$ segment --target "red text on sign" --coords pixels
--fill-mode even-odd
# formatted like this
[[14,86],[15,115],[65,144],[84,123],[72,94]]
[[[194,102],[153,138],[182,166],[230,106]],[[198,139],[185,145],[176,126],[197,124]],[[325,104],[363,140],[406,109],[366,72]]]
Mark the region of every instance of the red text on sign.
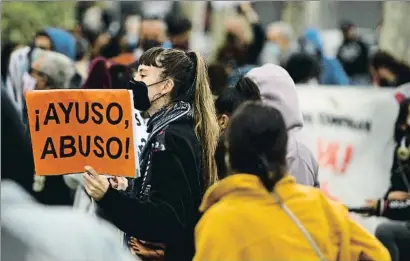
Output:
[[329,142],[319,138],[317,141],[317,157],[319,165],[322,168],[330,170],[336,174],[344,174],[347,170],[352,159],[353,152],[353,148],[351,144],[346,145],[342,145],[337,141],[333,141]]

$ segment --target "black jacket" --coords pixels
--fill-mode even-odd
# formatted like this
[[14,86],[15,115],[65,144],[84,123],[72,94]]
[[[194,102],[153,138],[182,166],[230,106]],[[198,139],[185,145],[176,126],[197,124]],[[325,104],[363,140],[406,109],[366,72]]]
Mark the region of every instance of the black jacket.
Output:
[[367,45],[360,40],[354,41],[344,41],[340,47],[337,54],[337,59],[339,60],[348,76],[360,75],[364,75],[368,74],[369,58],[369,49]]
[[106,215],[116,226],[127,234],[140,240],[164,243],[166,247],[165,252],[165,259],[182,261],[187,260],[192,260],[194,253],[194,228],[200,216],[198,209],[204,192],[201,163],[201,149],[194,131],[194,124],[192,118],[184,117],[182,119],[176,120],[163,127],[153,128],[153,123],[148,122],[148,130],[151,134],[141,156],[141,178],[136,179],[132,190],[127,193],[110,188],[105,195],[98,203]]
[[[8,94],[2,88],[1,97],[2,116],[1,119],[2,124],[1,141],[1,156],[2,164],[1,168],[2,178],[8,178],[13,180],[19,184],[41,203],[49,205],[72,205],[73,201],[70,189],[66,185],[62,176],[50,176],[46,177],[43,190],[37,192],[33,191],[33,187],[35,170],[29,129],[21,119],[20,114]],[[23,115],[27,115],[26,110]]]
[[388,200],[388,196],[391,192],[398,191],[410,193],[410,189],[409,185],[410,179],[410,170],[407,166],[401,167],[397,158],[395,156],[395,161],[392,168],[391,185],[389,189],[384,198],[378,201],[377,212],[377,216],[383,216],[393,220],[406,221],[410,221],[410,199],[402,200]]

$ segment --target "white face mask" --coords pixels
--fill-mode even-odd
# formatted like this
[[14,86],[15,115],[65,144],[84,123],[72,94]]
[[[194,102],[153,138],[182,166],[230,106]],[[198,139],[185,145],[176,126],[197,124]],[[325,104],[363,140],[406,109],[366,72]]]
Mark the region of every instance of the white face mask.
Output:
[[37,80],[29,74],[26,72],[23,76],[23,92],[26,93],[28,91],[34,90],[36,86]]
[[276,56],[277,58],[280,52],[280,49],[278,45],[277,44],[272,42],[268,42],[267,45],[269,51],[269,55],[271,55],[271,56],[276,58]]

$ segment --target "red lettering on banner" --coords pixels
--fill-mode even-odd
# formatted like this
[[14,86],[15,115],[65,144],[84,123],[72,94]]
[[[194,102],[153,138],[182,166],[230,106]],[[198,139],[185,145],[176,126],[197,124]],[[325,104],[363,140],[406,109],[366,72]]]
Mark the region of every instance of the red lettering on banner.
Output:
[[330,199],[337,202],[341,202],[341,200],[337,197],[332,194],[329,190],[328,186],[328,182],[321,182],[320,184],[320,188],[325,195]]
[[330,169],[333,173],[338,174],[344,174],[347,170],[352,158],[353,151],[353,147],[350,145],[344,146],[346,147],[341,146],[339,142],[327,142],[320,138],[317,141],[317,157],[319,165],[322,168]]

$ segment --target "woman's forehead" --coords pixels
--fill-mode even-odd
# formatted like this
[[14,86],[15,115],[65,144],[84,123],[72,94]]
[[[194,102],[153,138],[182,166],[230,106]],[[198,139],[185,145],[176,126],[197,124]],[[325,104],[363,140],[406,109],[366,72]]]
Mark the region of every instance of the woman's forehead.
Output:
[[156,74],[155,73],[159,74],[162,73],[163,69],[161,68],[156,67],[152,66],[148,66],[143,64],[140,64],[138,68],[139,73],[140,72],[152,73]]

